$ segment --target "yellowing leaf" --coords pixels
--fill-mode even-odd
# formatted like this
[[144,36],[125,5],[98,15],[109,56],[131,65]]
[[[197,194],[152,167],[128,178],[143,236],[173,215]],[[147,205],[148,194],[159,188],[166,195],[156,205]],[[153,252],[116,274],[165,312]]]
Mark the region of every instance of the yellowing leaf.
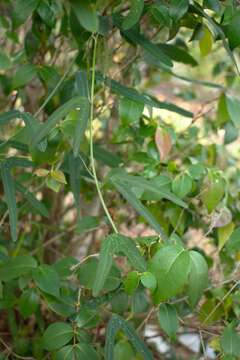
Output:
[[206,56],[211,52],[213,41],[212,35],[208,28],[206,27],[204,27],[203,31],[203,35],[199,41],[199,45],[200,51],[202,56]]
[[159,152],[160,158],[161,162],[162,161],[166,160],[171,150],[172,146],[172,140],[170,135],[167,131],[163,129],[157,128],[155,135],[155,142]]
[[34,172],[36,176],[41,177],[46,177],[49,173],[49,171],[45,169],[38,169]]
[[52,170],[50,174],[53,179],[60,183],[65,184],[67,183],[65,177],[64,173],[62,171],[58,170],[54,170],[53,172]]

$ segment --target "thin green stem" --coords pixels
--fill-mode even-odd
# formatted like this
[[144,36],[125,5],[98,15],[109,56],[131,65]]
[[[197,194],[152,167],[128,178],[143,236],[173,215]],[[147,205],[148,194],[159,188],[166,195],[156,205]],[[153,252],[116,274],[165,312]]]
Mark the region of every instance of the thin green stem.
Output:
[[91,87],[90,102],[91,100],[90,117],[90,158],[92,170],[93,175],[98,194],[101,203],[107,217],[115,233],[119,233],[115,225],[106,205],[101,191],[99,182],[97,177],[95,163],[93,149],[93,131],[94,109],[94,102],[95,80],[95,76],[96,60],[97,40],[97,36],[93,36],[93,40],[94,46],[93,51],[92,72]]

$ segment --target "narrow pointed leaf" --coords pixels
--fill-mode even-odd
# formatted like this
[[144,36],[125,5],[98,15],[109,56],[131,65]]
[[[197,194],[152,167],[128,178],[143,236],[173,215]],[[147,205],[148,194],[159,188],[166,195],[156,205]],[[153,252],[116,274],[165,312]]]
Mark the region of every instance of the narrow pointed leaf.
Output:
[[208,281],[208,267],[206,262],[204,258],[199,252],[195,251],[190,251],[190,263],[189,282],[188,295],[191,306],[194,307],[197,303],[201,297],[205,288],[206,288]]
[[76,158],[79,152],[80,145],[87,127],[90,111],[90,104],[87,98],[85,97],[81,97],[79,101],[79,106],[80,108],[78,116],[77,121],[76,127],[73,140],[73,153]]
[[125,17],[123,21],[122,26],[124,30],[127,30],[134,26],[139,20],[141,16],[144,6],[144,0],[132,0],[130,10],[126,17]]

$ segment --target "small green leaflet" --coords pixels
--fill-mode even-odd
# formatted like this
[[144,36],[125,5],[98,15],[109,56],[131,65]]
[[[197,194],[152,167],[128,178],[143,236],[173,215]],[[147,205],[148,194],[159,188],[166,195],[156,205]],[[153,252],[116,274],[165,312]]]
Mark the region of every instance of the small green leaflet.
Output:
[[232,97],[226,96],[226,102],[227,110],[232,121],[234,125],[238,128],[240,127],[240,101],[237,99]]
[[141,274],[140,278],[142,285],[148,289],[152,290],[156,290],[155,289],[157,285],[157,282],[155,276],[150,272],[145,272]]
[[108,87],[112,90],[111,91],[115,93],[125,97],[133,101],[147,105],[153,108],[165,109],[166,110],[177,113],[186,117],[193,117],[192,113],[174,104],[166,102],[162,102],[153,97],[149,95],[144,94],[140,94],[136,89],[130,88],[108,77],[104,77],[100,72],[96,73],[96,79],[99,83],[103,83]]
[[119,106],[119,111],[120,119],[123,124],[127,125],[138,122],[143,112],[144,108],[144,104],[133,101],[127,98],[124,97],[120,99]]
[[83,27],[84,28],[88,31],[93,33],[98,31],[99,23],[97,13],[93,6],[91,2],[83,0],[72,0],[71,3],[74,12],[78,20]]
[[21,315],[26,319],[27,318],[33,314],[37,309],[39,304],[39,296],[35,289],[30,289],[32,288],[25,290],[22,294],[19,300],[19,307]]
[[19,26],[26,21],[36,8],[39,2],[39,0],[17,0],[14,7],[13,16],[13,20],[14,26],[15,28]]
[[146,271],[146,264],[144,258],[142,257],[133,240],[122,235],[118,234],[113,234],[105,238],[101,245],[99,261],[97,269],[95,281],[93,287],[93,295],[97,296],[102,289],[106,280],[112,265],[112,259],[113,255],[119,252],[123,253],[127,258],[133,268],[141,272]]
[[41,264],[33,273],[33,278],[38,288],[50,295],[57,297],[61,296],[60,295],[59,288],[60,290],[60,280],[58,274],[54,268],[55,267],[45,264]]
[[179,325],[178,322],[178,318],[177,311],[174,305],[168,304],[163,304],[160,304],[158,312],[158,319],[160,326],[167,335],[171,338],[175,338],[178,330]]
[[151,353],[148,349],[143,341],[139,338],[131,324],[127,323],[121,316],[114,314],[111,318],[108,324],[107,329],[106,335],[105,354],[105,360],[112,360],[114,357],[114,340],[118,331],[121,329],[132,344],[138,353],[142,356],[144,360],[152,360],[154,359]]
[[194,307],[202,296],[203,292],[206,287],[208,283],[208,267],[206,262],[204,258],[199,252],[195,251],[191,251],[189,252],[190,258],[190,265],[189,278],[188,295],[189,301],[192,307]]
[[1,263],[0,270],[0,280],[7,281],[9,281],[19,277],[27,274],[37,267],[37,263],[35,259],[33,257],[29,256],[16,256],[18,257],[11,258],[5,262]]
[[39,143],[45,138],[61,119],[67,115],[71,110],[75,109],[80,106],[81,101],[82,97],[74,97],[65,103],[52,113],[51,115],[46,122],[39,127],[38,131],[35,132],[32,137],[32,147],[36,146]]
[[180,174],[176,176],[172,183],[172,189],[173,193],[181,199],[183,198],[191,191],[192,187],[192,178],[187,174]]
[[81,343],[73,345],[69,345],[65,346],[58,351],[56,353],[54,359],[57,360],[77,360],[75,359],[84,360],[99,360],[99,357],[97,353],[93,347],[89,344],[84,342],[81,342]]
[[67,344],[73,337],[73,329],[71,325],[63,322],[57,322],[48,326],[43,335],[42,342],[43,340],[43,346],[46,350],[50,351],[58,349]]
[[15,241],[17,240],[17,222],[18,218],[17,211],[17,207],[15,195],[15,187],[13,178],[10,171],[10,165],[6,161],[2,163],[1,164],[1,174],[4,191],[4,194],[5,198],[8,208],[9,213],[10,229],[12,239]]
[[240,249],[240,227],[239,227],[235,229],[230,236],[225,246],[228,253],[235,253],[239,251]]
[[23,194],[23,195],[32,207],[39,213],[43,216],[48,217],[49,214],[47,209],[45,205],[41,202],[27,189],[20,184],[22,183],[15,181],[16,189],[17,190]]
[[189,271],[190,259],[189,253],[184,248],[179,245],[169,245],[163,247],[157,251],[149,263],[149,269],[155,276],[157,280],[158,284],[157,290],[154,295],[155,297],[155,302],[159,303],[160,301],[164,301],[169,299],[174,296],[180,292],[187,281]]
[[37,75],[36,68],[35,66],[30,64],[25,64],[27,65],[22,65],[22,66],[18,68],[12,80],[12,89],[16,89],[26,85],[29,82]]
[[122,26],[123,30],[127,30],[134,26],[139,20],[143,11],[144,7],[144,0],[132,0],[130,10],[126,17],[124,19],[122,23]]
[[77,157],[79,153],[79,148],[85,132],[86,131],[90,113],[90,104],[88,98],[84,97],[80,97],[79,101],[79,105],[80,109],[79,110],[79,114],[77,118],[77,122],[73,140],[73,153],[75,157]]
[[1,51],[0,52],[0,69],[3,70],[8,70],[10,67],[11,69],[12,63],[10,59],[6,53]]
[[234,322],[233,322],[230,324],[224,329],[223,334],[220,340],[220,343],[222,348],[225,355],[231,355],[238,358],[240,357],[240,336],[238,332],[236,331]]
[[129,295],[132,295],[137,288],[139,284],[139,273],[137,271],[133,271],[128,273],[126,278],[124,280],[124,288],[125,292]]

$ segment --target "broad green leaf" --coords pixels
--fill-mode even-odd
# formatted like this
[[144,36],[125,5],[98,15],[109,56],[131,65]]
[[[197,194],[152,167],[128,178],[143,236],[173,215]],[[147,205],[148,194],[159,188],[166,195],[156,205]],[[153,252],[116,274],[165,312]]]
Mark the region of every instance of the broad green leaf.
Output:
[[188,251],[184,250],[180,245],[170,245],[164,247],[157,251],[149,263],[149,271],[153,273],[157,279],[158,285],[156,291],[155,298],[156,302],[165,301],[179,293],[182,289],[185,284],[186,284],[189,272],[190,258]]
[[59,288],[60,290],[60,280],[58,274],[54,268],[53,266],[50,266],[46,264],[41,264],[33,273],[33,278],[38,288],[47,293],[56,297],[60,296]]
[[230,48],[233,49],[239,46],[240,44],[240,35],[238,30],[240,25],[240,11],[236,11],[235,13],[234,11],[234,15],[231,20],[225,27],[225,32],[229,42]]
[[230,223],[224,226],[217,229],[218,235],[218,250],[221,251],[223,247],[224,247],[226,243],[229,239],[235,227],[234,223],[232,222],[230,222]]
[[73,329],[71,325],[67,323],[61,322],[55,322],[57,323],[50,324],[43,334],[43,338],[42,339],[44,349],[50,351],[58,349],[67,344],[73,337]]
[[19,256],[11,258],[5,262],[3,262],[0,266],[0,280],[5,281],[9,281],[19,277],[27,274],[37,267],[37,263],[35,259],[33,257],[25,255],[26,256]]
[[52,113],[51,115],[45,123],[40,126],[37,132],[33,134],[32,139],[32,147],[36,146],[39,143],[45,138],[61,119],[65,117],[71,110],[75,109],[80,106],[81,98],[82,97],[74,97],[65,103]]
[[239,227],[235,229],[230,236],[225,246],[226,246],[227,251],[230,253],[235,253],[239,251],[240,249],[240,227]]
[[132,271],[127,274],[127,276],[124,281],[124,288],[125,292],[129,295],[132,295],[133,293],[137,288],[139,284],[139,273],[136,271]]
[[192,178],[187,174],[180,174],[176,176],[172,183],[172,189],[173,193],[179,197],[179,198],[183,198],[191,191],[192,187]]
[[112,78],[105,77],[100,73],[96,73],[96,80],[101,83],[103,83],[108,87],[115,93],[127,98],[130,100],[147,105],[153,108],[165,109],[166,110],[177,113],[184,116],[188,117],[192,117],[193,115],[192,113],[174,104],[166,102],[162,102],[153,97],[149,95],[144,94],[140,94],[136,89],[130,88],[116,81],[111,79]]
[[93,33],[98,31],[99,23],[97,13],[93,6],[91,2],[84,0],[72,0],[71,3],[74,12],[78,20],[83,27],[84,28],[88,31]]
[[21,185],[21,183],[16,181],[15,183],[16,187],[16,190],[22,193],[23,195],[32,207],[39,213],[43,216],[48,217],[49,215],[48,211],[45,205],[40,201],[26,188]]
[[119,106],[119,113],[121,122],[125,125],[129,125],[138,122],[143,112],[144,108],[144,104],[133,101],[127,98],[124,97],[120,99]]
[[206,56],[210,53],[212,49],[213,41],[212,35],[210,31],[207,27],[204,27],[203,30],[203,35],[199,41],[199,45],[201,54],[202,56]]
[[226,102],[227,108],[230,118],[235,126],[238,128],[240,127],[240,116],[239,118],[240,110],[240,101],[237,99],[232,97],[226,96]]
[[50,175],[53,179],[59,183],[64,184],[66,184],[66,179],[64,173],[60,170],[52,170],[50,173]]
[[0,70],[8,70],[10,67],[11,69],[12,63],[10,59],[6,53],[2,51],[0,51]]
[[99,356],[95,350],[91,345],[87,343],[81,342],[81,343],[73,345],[68,345],[63,347],[63,348],[56,352],[54,356],[54,360],[99,360]]
[[33,314],[37,309],[39,304],[39,296],[37,292],[33,289],[26,289],[22,294],[19,300],[19,307],[21,315],[25,318],[27,318]]
[[128,341],[124,340],[119,340],[114,347],[114,355],[113,360],[121,360],[132,359],[136,358],[135,353],[131,345]]
[[36,8],[39,2],[39,0],[17,0],[15,3],[13,15],[13,18],[15,27],[17,27],[24,23],[33,12]]
[[240,335],[236,330],[234,324],[234,322],[233,322],[227,326],[224,330],[222,336],[220,340],[221,346],[223,350],[224,354],[234,356],[238,358],[240,357]]
[[99,225],[99,221],[97,217],[91,216],[84,216],[78,220],[75,232],[78,234],[82,234],[82,233],[90,231],[96,229]]
[[90,112],[90,105],[89,100],[85,97],[81,97],[79,101],[79,105],[80,109],[78,111],[77,121],[73,141],[73,153],[75,157],[77,157],[79,153],[79,148],[85,132],[87,128]]
[[17,207],[15,195],[15,189],[14,180],[11,174],[10,169],[9,163],[5,162],[4,162],[2,163],[1,164],[1,174],[4,192],[5,200],[7,204],[9,213],[10,229],[12,239],[15,241],[17,240]]
[[27,65],[22,65],[22,66],[18,68],[12,80],[12,89],[16,89],[26,85],[29,82],[34,78],[37,74],[35,66],[30,64],[25,64]]
[[139,338],[131,324],[130,324],[118,315],[114,314],[111,318],[108,324],[107,329],[106,337],[105,352],[105,360],[112,360],[114,357],[114,340],[118,331],[120,330],[124,332],[125,335],[129,340],[138,353],[146,360],[153,360],[153,356],[146,346],[144,342]]
[[152,290],[156,290],[155,289],[157,285],[156,277],[150,272],[145,272],[141,274],[140,278],[142,285],[148,289]]
[[125,30],[127,30],[134,26],[139,20],[143,11],[144,5],[144,0],[131,0],[131,6],[129,12],[122,22],[122,28]]
[[204,290],[206,287],[208,283],[208,267],[206,262],[204,258],[199,252],[195,251],[190,251],[190,265],[189,280],[188,295],[189,301],[192,307],[194,307],[198,302],[202,295]]
[[213,211],[219,203],[223,197],[225,192],[225,181],[220,177],[212,177],[214,178],[209,177],[203,187],[202,192],[201,199],[204,204],[206,207],[209,213]]
[[66,256],[68,257],[61,258],[54,263],[53,266],[60,278],[64,278],[68,277],[72,275],[72,269],[71,271],[72,266],[76,265],[78,262],[76,258],[70,256]]
[[177,312],[175,306],[170,304],[160,304],[158,312],[158,319],[160,326],[165,333],[171,338],[175,338],[179,327],[178,320]]

